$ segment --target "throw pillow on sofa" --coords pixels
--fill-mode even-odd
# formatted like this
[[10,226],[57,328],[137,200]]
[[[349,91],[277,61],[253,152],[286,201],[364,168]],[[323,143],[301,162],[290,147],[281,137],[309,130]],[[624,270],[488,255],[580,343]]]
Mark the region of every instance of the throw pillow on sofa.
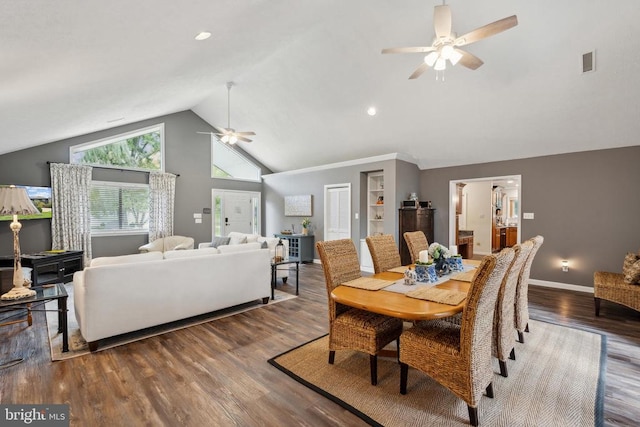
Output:
[[223,245],[228,245],[230,241],[230,237],[225,237],[215,236],[212,241],[210,245],[211,247],[216,248]]
[[230,232],[228,235],[229,239],[230,237],[229,245],[234,245],[243,244],[247,243],[247,235],[243,233],[235,232]]
[[628,253],[625,257],[623,265],[623,269],[624,281],[631,284],[640,284],[640,257],[636,254],[632,253]]

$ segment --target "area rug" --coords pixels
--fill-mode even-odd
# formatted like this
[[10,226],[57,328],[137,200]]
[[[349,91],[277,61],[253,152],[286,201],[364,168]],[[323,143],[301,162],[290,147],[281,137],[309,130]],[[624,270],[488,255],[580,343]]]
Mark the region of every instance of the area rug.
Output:
[[[479,405],[480,426],[603,426],[604,377],[606,358],[606,336],[562,326],[532,320],[525,344],[516,343],[516,361],[508,360],[509,377],[505,378],[499,375],[498,364],[495,360],[493,384],[495,395],[493,399],[483,396]],[[378,358],[378,386],[370,385],[369,356],[363,353],[344,350],[336,352],[335,365],[328,365],[328,337],[326,335],[270,359],[269,363],[299,382],[328,398],[373,426],[469,426],[469,421],[466,403],[425,375],[411,368],[409,372],[407,395],[399,394],[400,367],[395,358]]]
[[[100,351],[158,335],[200,324],[259,308],[265,307],[295,298],[297,296],[275,289],[274,300],[269,300],[268,304],[263,304],[260,300],[182,320],[102,340],[97,351]],[[73,283],[66,283],[65,287],[69,296],[67,301],[68,313],[68,330],[69,352],[62,352],[62,334],[57,331],[58,324],[57,315],[57,302],[53,301],[45,304],[49,339],[52,361],[63,360],[90,354],[87,343],[81,335],[75,316],[73,300]]]

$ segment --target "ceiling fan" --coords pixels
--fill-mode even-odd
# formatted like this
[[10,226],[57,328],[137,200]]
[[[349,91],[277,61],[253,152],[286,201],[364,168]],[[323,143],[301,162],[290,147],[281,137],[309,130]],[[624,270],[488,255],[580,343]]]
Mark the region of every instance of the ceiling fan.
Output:
[[227,82],[226,86],[228,90],[228,124],[227,128],[223,128],[212,126],[215,132],[197,132],[203,134],[210,134],[214,135],[219,138],[222,142],[231,144],[232,145],[240,141],[248,142],[252,142],[252,140],[246,137],[256,135],[255,132],[249,131],[242,132],[238,132],[230,126],[230,93],[231,89],[234,84],[233,82]]
[[382,50],[382,54],[393,53],[429,53],[424,57],[424,62],[411,75],[408,79],[415,79],[424,73],[428,68],[433,66],[435,71],[445,71],[447,59],[453,65],[460,64],[472,70],[478,69],[484,62],[474,55],[459,48],[510,29],[518,24],[516,14],[478,28],[459,37],[452,30],[452,21],[450,8],[443,1],[443,5],[434,7],[434,21],[435,39],[431,46],[419,47],[410,47],[388,48]]

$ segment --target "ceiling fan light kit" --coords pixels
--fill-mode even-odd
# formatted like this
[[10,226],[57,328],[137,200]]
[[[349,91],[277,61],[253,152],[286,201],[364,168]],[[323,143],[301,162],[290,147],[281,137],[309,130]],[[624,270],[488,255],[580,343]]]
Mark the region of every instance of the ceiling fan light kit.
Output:
[[[450,7],[444,4],[434,8],[434,23],[435,39],[431,46],[388,48],[382,50],[382,54],[395,53],[427,53],[422,64],[410,75],[409,79],[419,78],[429,67],[433,67],[435,71],[446,71],[447,61],[453,66],[459,63],[465,67],[474,70],[482,65],[483,61],[472,54],[459,48],[507,30],[518,24],[516,14],[478,28],[459,37],[452,30],[452,21]],[[436,80],[438,75],[436,72]]]
[[232,82],[227,82],[226,86],[228,91],[228,126],[224,128],[212,126],[215,132],[198,132],[198,133],[215,135],[221,142],[233,145],[240,141],[247,142],[251,142],[253,141],[246,136],[252,136],[257,135],[252,131],[248,131],[238,132],[230,126],[230,93],[231,89],[235,84]]

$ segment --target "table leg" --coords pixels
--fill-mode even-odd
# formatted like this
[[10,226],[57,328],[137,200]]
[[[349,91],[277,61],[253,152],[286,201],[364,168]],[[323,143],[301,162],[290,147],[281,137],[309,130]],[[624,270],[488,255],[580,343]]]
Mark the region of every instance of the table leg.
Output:
[[299,295],[299,263],[300,262],[296,261],[296,295]]
[[32,326],[32,318],[31,303],[27,304],[27,316],[28,326]]
[[271,266],[271,300],[274,300],[274,293],[276,278],[276,268],[277,266],[275,264]]
[[68,340],[67,307],[67,296],[58,299],[58,332],[61,332],[63,337],[62,352],[69,352]]

